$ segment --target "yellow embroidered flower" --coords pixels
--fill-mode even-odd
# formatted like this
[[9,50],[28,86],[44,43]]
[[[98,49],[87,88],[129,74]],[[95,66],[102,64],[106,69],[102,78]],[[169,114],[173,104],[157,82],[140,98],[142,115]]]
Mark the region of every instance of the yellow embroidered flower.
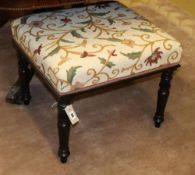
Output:
[[121,41],[121,43],[126,45],[132,48],[134,46],[135,42],[135,41],[129,39],[125,39]]
[[87,41],[88,40],[84,39],[81,44],[80,46],[86,47],[87,43]]

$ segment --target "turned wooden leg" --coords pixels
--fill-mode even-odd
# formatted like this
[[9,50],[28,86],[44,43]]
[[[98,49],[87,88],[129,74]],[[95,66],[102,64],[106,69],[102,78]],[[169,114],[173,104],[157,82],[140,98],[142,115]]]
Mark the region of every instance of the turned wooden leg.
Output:
[[171,86],[172,75],[174,70],[167,70],[162,73],[161,80],[159,86],[160,87],[158,93],[157,106],[155,115],[153,119],[154,121],[155,127],[159,128],[161,124],[164,120],[164,113],[166,104],[168,99],[170,86]]
[[69,146],[69,141],[70,125],[70,121],[64,109],[66,106],[66,104],[59,102],[58,105],[58,126],[59,142],[59,149],[58,154],[62,163],[64,163],[66,162],[69,155],[70,155]]
[[34,71],[33,70],[25,59],[26,59],[18,50],[18,60],[19,58],[18,65],[18,73],[19,77],[15,84],[12,86],[8,93],[6,97],[6,101],[9,103],[16,104],[23,104],[27,105],[30,103],[31,97],[29,88],[29,84],[31,80],[34,73]]

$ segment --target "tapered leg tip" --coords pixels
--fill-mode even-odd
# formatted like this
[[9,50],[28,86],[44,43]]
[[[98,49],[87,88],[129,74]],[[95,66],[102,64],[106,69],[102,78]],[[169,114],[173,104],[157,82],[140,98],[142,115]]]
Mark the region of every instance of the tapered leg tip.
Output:
[[67,157],[60,157],[60,162],[62,163],[66,163],[67,161]]
[[153,119],[154,121],[154,125],[156,128],[160,128],[160,127],[164,120],[164,116],[156,115],[155,115]]
[[162,123],[155,122],[154,125],[156,128],[160,128],[161,124]]
[[22,101],[24,105],[29,105],[31,98],[30,94],[23,94]]
[[62,163],[66,163],[70,154],[70,152],[69,151],[65,151],[59,150],[58,153],[59,159],[60,157],[60,162]]

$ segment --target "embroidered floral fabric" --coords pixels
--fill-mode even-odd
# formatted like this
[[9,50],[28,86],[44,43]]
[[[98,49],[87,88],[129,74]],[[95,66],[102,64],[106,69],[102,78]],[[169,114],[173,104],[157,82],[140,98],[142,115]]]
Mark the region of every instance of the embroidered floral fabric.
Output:
[[147,71],[151,71],[174,64],[179,62],[182,50],[179,42],[143,17],[137,14],[133,11],[116,2],[109,2],[109,3],[90,5],[79,8],[66,9],[62,10],[30,15],[14,20],[12,24],[12,32],[15,40],[25,52],[40,71],[47,78],[49,82],[61,96],[69,93],[73,93],[76,91],[94,87],[94,86],[119,80],[122,78],[127,78],[133,75]]

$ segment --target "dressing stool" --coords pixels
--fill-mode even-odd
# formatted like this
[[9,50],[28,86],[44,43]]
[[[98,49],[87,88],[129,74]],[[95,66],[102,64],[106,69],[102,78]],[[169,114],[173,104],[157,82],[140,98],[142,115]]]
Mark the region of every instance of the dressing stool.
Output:
[[45,84],[56,98],[58,105],[58,118],[59,150],[58,154],[60,158],[61,162],[66,162],[70,153],[68,144],[69,140],[70,120],[64,109],[72,103],[73,98],[81,94],[96,90],[106,86],[113,86],[117,83],[147,76],[156,73],[162,74],[158,92],[157,108],[153,118],[155,127],[159,127],[164,120],[164,112],[169,94],[170,84],[173,73],[180,65],[179,63],[182,51],[181,44],[168,34],[153,24],[142,16],[131,10],[118,2],[112,1],[100,3],[88,4],[78,7],[73,7],[65,9],[33,14],[19,18],[13,21],[11,25],[13,39],[18,55],[19,78],[7,95],[7,102],[17,104],[23,104],[28,105],[31,99],[29,84],[35,71],[39,75]]

